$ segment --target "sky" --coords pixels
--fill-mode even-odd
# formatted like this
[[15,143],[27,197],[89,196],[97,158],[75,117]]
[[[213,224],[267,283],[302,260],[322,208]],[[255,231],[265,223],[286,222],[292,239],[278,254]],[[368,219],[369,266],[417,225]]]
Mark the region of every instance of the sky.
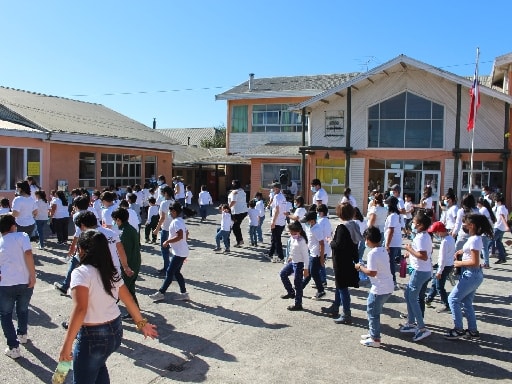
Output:
[[506,20],[491,16],[499,9],[479,0],[459,1],[433,0],[429,2],[410,1],[294,0],[232,0],[172,1],[92,0],[77,2],[55,0],[43,1],[36,0],[16,1],[0,0],[1,12],[0,86],[8,87],[101,104],[148,126],[156,119],[158,128],[197,128],[226,126],[226,101],[216,101],[214,96],[248,80],[249,72],[258,77],[310,75],[355,72],[364,72],[403,54],[461,76],[473,76],[476,59],[476,47],[480,48],[479,75],[490,75],[494,58],[512,52],[505,43],[509,32]]

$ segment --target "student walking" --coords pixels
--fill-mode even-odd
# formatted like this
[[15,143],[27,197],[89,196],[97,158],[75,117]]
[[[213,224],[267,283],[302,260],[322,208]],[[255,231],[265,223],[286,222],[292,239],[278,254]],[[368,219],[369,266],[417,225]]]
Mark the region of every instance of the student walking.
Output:
[[35,193],[37,210],[37,214],[35,217],[37,231],[39,243],[38,248],[40,250],[44,249],[45,231],[48,222],[49,214],[48,216],[49,209],[49,205],[47,200],[45,190],[36,190]]
[[201,191],[198,195],[199,210],[201,218],[201,222],[204,222],[206,219],[209,205],[213,204],[212,198],[210,194],[207,190],[207,186],[206,185],[202,185],[201,187]]
[[309,257],[308,276],[305,275],[302,283],[304,289],[313,277],[316,286],[317,292],[311,299],[317,300],[324,296],[325,296],[325,291],[321,281],[320,272],[321,265],[324,265],[324,250],[325,244],[323,233],[321,228],[317,223],[317,216],[316,212],[308,212],[301,221],[306,224],[306,232],[308,240]]
[[363,345],[368,347],[379,348],[381,343],[380,322],[380,317],[383,306],[387,301],[391,295],[394,289],[394,283],[389,265],[388,252],[381,245],[382,243],[380,231],[375,227],[371,227],[366,230],[364,235],[366,246],[371,249],[367,256],[367,265],[360,263],[355,264],[356,270],[370,277],[371,286],[367,300],[367,313],[369,330],[368,334],[362,335],[360,342]]
[[257,230],[259,222],[259,213],[257,209],[256,208],[256,203],[253,199],[249,203],[248,215],[249,221],[249,234],[251,246],[257,247]]
[[[295,299],[294,305],[286,307],[291,311],[298,311],[302,310],[303,287],[302,283],[303,277],[307,277],[309,274],[308,266],[309,262],[309,253],[307,236],[299,222],[293,221],[288,227],[290,234],[287,244],[287,262],[280,272],[280,278],[287,293],[280,298],[285,299]],[[294,286],[292,287],[289,276],[294,273]]]
[[[148,197],[148,204],[149,204],[147,212],[147,219],[145,225],[145,243],[157,243],[157,236],[153,232],[157,227],[159,219],[159,207],[156,203],[156,199],[153,197]],[[149,239],[151,234],[151,240]]]
[[213,250],[217,252],[221,250],[220,245],[220,241],[223,240],[225,249],[224,252],[226,254],[230,252],[230,239],[231,229],[233,225],[233,221],[231,212],[230,208],[228,204],[225,204],[219,207],[221,211],[221,219],[220,226],[217,230],[217,233],[215,238],[216,244],[216,248]]
[[256,231],[257,233],[257,239],[260,244],[263,243],[262,226],[263,223],[265,219],[265,207],[263,199],[263,196],[261,192],[257,192],[255,195],[256,206],[255,207],[258,212],[258,226]]

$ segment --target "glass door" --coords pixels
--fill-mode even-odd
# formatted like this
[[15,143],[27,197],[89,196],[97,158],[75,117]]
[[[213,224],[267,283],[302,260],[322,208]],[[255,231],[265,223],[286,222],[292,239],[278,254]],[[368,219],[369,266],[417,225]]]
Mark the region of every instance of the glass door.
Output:
[[392,186],[396,184],[400,186],[401,190],[403,190],[403,170],[385,170],[385,179],[386,181],[385,194],[387,197],[390,193],[389,192]]
[[402,193],[402,198],[406,193],[411,197],[411,201],[416,204],[419,202],[422,194],[421,185],[421,171],[413,170],[404,170],[404,183]]
[[436,213],[438,209],[437,204],[439,200],[440,196],[441,187],[440,185],[441,171],[427,171],[422,171],[422,194],[425,187],[430,186],[432,189],[432,196],[434,213],[434,217],[437,217]]

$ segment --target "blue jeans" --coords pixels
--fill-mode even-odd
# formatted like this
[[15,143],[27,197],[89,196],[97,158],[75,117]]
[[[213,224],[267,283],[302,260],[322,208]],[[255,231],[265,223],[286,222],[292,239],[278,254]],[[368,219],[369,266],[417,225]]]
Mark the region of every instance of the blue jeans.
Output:
[[304,278],[302,283],[303,289],[305,288],[311,279],[312,277],[314,281],[318,292],[324,292],[324,288],[321,281],[320,276],[320,269],[321,267],[320,262],[320,258],[318,257],[314,257],[310,256],[309,259],[309,273],[308,277]]
[[431,271],[421,271],[413,270],[410,276],[409,282],[405,290],[404,294],[407,305],[408,319],[409,324],[417,323],[418,328],[424,328],[425,326],[419,300],[421,291],[424,291],[426,285],[431,278]]
[[477,289],[483,281],[483,273],[481,268],[467,268],[463,267],[461,273],[458,283],[451,292],[448,298],[449,305],[451,310],[454,327],[459,330],[463,330],[463,311],[467,319],[469,331],[477,331],[476,317],[473,305],[473,300]]
[[79,266],[80,262],[77,255],[70,258],[68,269],[65,279],[62,282],[62,289],[67,291],[68,290],[70,286],[71,274],[74,269]]
[[39,243],[40,247],[43,247],[44,245],[44,230],[48,220],[36,220],[36,224],[37,232],[39,239]]
[[217,248],[220,248],[220,240],[222,239],[224,244],[225,250],[229,250],[230,248],[230,235],[231,231],[229,231],[221,230],[219,226],[215,239]]
[[391,273],[393,277],[393,281],[396,282],[396,262],[395,260],[401,256],[401,247],[390,247],[389,256],[390,267]]
[[[302,306],[303,291],[302,278],[303,280],[304,263],[302,262],[297,263],[291,262],[285,265],[280,272],[280,277],[283,284],[287,292],[295,295],[295,306]],[[292,274],[294,274],[294,287],[292,287],[289,277]]]
[[[326,270],[325,263],[325,261],[323,266],[320,266],[320,272],[319,270],[320,275],[320,279],[322,283],[323,284],[327,284]],[[324,261],[327,259],[327,255],[324,255]]]
[[170,263],[166,271],[166,276],[162,285],[158,292],[165,293],[172,282],[174,277],[175,277],[179,285],[181,294],[186,292],[185,281],[183,276],[181,273],[181,269],[183,264],[187,257],[181,257],[174,255],[170,261]]
[[257,230],[258,226],[254,226],[250,225],[249,228],[249,234],[251,245],[253,244],[257,244]]
[[119,348],[123,333],[120,316],[109,323],[95,326],[82,326],[77,335],[73,353],[73,384],[88,384],[92,383],[99,384],[106,384],[110,383],[109,375],[106,365],[106,361],[111,354]]
[[483,243],[483,247],[481,253],[483,257],[484,261],[484,262],[488,267],[490,262],[489,259],[489,248],[491,243],[491,239],[486,235],[482,235],[481,238]]
[[168,247],[164,247],[163,244],[168,238],[169,236],[169,231],[167,230],[161,230],[160,233],[160,237],[161,253],[163,260],[164,264],[163,268],[165,272],[168,268],[170,261],[170,250]]
[[340,306],[341,304],[343,308],[343,314],[346,316],[351,316],[351,308],[350,310],[351,298],[350,293],[348,287],[344,287],[346,288],[336,288],[335,295],[333,306],[336,312]]
[[370,293],[367,299],[367,314],[369,325],[369,334],[373,340],[380,341],[380,314],[381,316],[383,306],[387,301],[391,295],[391,293],[388,294],[378,295]]
[[[33,288],[28,288],[28,284],[18,284],[20,285],[8,286],[0,286],[0,320],[3,333],[7,340],[7,344],[11,349],[20,346],[16,335],[23,335],[27,334],[28,322],[28,308],[33,292]],[[17,317],[17,329],[15,329],[12,317],[14,309],[15,309]]]
[[257,228],[257,234],[258,240],[261,244],[263,242],[262,229],[262,225],[265,219],[265,216],[261,216],[260,218],[259,216],[259,222]]
[[443,268],[440,279],[437,279],[436,272],[433,274],[432,281],[433,279],[432,285],[427,295],[426,301],[431,302],[435,297],[439,293],[441,301],[447,308],[448,306],[448,295],[445,288],[445,284],[448,277],[453,269],[453,266],[447,266]]
[[504,233],[505,232],[496,228],[494,230],[494,237],[495,247],[497,248],[499,255],[498,259],[502,261],[506,261],[506,253],[503,245],[502,240]]

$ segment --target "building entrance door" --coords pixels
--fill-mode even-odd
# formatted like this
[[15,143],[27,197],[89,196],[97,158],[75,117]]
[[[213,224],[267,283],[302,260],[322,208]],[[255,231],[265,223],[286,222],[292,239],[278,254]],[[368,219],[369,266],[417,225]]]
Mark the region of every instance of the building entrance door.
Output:
[[411,201],[416,204],[418,203],[421,197],[421,176],[422,172],[414,170],[404,170],[404,183],[402,192],[402,196],[407,193],[411,197]]
[[387,183],[385,186],[385,196],[388,196],[390,194],[389,192],[391,188],[394,184],[398,184],[400,187],[402,191],[403,189],[403,170],[398,169],[400,170],[386,170],[385,173],[385,182]]

